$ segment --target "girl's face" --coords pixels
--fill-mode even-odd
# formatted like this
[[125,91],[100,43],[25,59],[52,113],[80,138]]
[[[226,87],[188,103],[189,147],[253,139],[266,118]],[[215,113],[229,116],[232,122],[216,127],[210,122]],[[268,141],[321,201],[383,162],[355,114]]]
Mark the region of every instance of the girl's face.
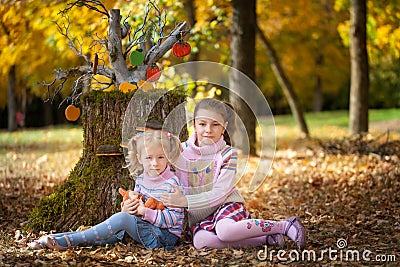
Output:
[[199,109],[196,115],[194,125],[194,129],[197,134],[197,139],[196,143],[198,146],[209,145],[216,143],[220,138],[224,132],[229,122],[224,122],[224,119],[222,115],[214,111],[210,110],[203,109]]
[[137,154],[138,160],[143,166],[144,171],[151,177],[155,177],[159,175],[166,169],[168,161],[163,149],[162,145],[150,144],[150,146],[145,146],[142,150],[140,154]]

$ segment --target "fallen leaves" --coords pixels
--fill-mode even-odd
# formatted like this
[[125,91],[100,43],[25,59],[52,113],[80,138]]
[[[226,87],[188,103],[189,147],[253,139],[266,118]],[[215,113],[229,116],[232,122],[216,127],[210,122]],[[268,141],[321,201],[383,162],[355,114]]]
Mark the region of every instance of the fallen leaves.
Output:
[[[332,140],[326,143],[313,142],[296,148],[281,149],[276,152],[271,171],[260,188],[252,193],[247,192],[253,167],[257,160],[250,157],[248,172],[237,184],[246,201],[247,206],[253,217],[277,220],[282,220],[289,216],[298,215],[302,220],[307,231],[307,249],[319,252],[330,247],[336,249],[336,242],[341,238],[346,240],[349,248],[361,250],[368,249],[376,253],[396,255],[399,260],[400,220],[400,145],[395,141],[387,144],[383,137],[378,140],[369,137],[365,140]],[[58,160],[66,155],[28,153],[24,155],[15,151],[10,151],[8,162],[7,171],[3,170],[0,182],[0,266],[41,266],[45,265],[104,266],[158,265],[165,266],[259,266],[286,265],[278,260],[264,261],[257,260],[257,253],[261,248],[202,249],[197,251],[192,245],[180,244],[175,250],[169,251],[158,249],[149,250],[130,241],[127,245],[120,244],[104,247],[75,248],[64,252],[45,250],[33,251],[26,249],[26,243],[46,233],[31,233],[23,231],[23,226],[30,211],[40,198],[51,193],[53,186],[63,181],[66,177],[62,172],[71,168],[74,163]],[[330,261],[325,258],[317,265],[345,264]],[[44,164],[51,159],[60,163],[57,170],[50,164]],[[311,263],[306,261],[295,263],[299,266],[306,266]],[[346,262],[346,265],[360,265],[360,262]],[[76,151],[71,158],[77,159],[80,151]],[[289,248],[293,248],[292,242],[286,238]]]

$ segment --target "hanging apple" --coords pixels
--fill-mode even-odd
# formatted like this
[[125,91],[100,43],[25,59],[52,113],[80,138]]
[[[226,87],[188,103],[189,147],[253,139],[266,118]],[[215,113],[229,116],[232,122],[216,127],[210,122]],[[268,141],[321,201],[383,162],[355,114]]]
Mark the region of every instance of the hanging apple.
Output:
[[159,67],[154,63],[146,70],[146,77],[149,81],[154,82],[158,80],[159,79],[161,75],[161,71]]
[[191,53],[191,47],[189,43],[181,39],[176,43],[173,46],[172,51],[174,56],[179,57],[183,57]]
[[130,63],[134,66],[138,66],[142,64],[145,58],[145,55],[143,54],[141,49],[137,49],[137,50],[131,52],[130,57]]

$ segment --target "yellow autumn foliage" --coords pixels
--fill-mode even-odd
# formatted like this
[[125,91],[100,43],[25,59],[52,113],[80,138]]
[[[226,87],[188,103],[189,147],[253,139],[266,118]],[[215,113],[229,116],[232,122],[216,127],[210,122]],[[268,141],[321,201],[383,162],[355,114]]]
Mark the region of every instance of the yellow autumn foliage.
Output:
[[[15,65],[17,69],[17,95],[27,88],[38,95],[44,95],[46,88],[40,85],[44,81],[50,82],[54,79],[54,69],[64,69],[85,64],[75,52],[79,52],[92,58],[96,52],[107,66],[109,61],[104,44],[99,39],[106,39],[108,23],[106,16],[83,7],[73,8],[63,17],[59,10],[66,9],[65,1],[47,1],[31,0],[29,1],[9,1],[5,4],[0,5],[0,19],[3,26],[0,31],[0,108],[6,106],[7,76],[11,66]],[[347,84],[349,77],[349,57],[347,45],[349,44],[349,16],[350,0],[329,0],[325,1],[301,0],[296,1],[288,0],[258,0],[257,5],[258,23],[275,48],[283,66],[302,102],[310,102],[315,86],[317,75],[321,77],[324,91],[334,93]],[[193,52],[200,51],[200,60],[218,61],[230,65],[230,30],[232,10],[230,1],[202,0],[193,0],[196,14],[196,24],[192,26],[189,38]],[[384,1],[368,0],[368,47],[372,64],[384,54],[393,58],[400,58],[400,3],[394,0]],[[122,19],[128,21],[134,30],[142,24],[144,11],[148,0],[129,1],[115,0],[102,1],[107,9],[116,8],[121,10]],[[257,41],[256,68],[257,82],[266,94],[272,94],[279,87],[270,67],[269,58],[264,50]],[[172,27],[179,21],[187,19],[183,0],[161,0],[156,2],[164,13],[167,29]],[[99,89],[104,78],[96,74],[92,87]],[[160,60],[172,65],[183,61],[173,57]],[[60,29],[64,31],[68,29],[70,40],[60,33]],[[323,64],[317,63],[317,59],[322,54]],[[74,52],[70,47],[72,43],[79,50]],[[66,90],[61,93],[66,95],[70,93]],[[129,41],[125,38],[124,45]]]

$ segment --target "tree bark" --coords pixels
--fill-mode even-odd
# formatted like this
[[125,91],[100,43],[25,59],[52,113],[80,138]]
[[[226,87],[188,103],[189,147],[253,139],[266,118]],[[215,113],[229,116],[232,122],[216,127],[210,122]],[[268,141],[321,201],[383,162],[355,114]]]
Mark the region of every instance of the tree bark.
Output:
[[16,100],[16,94],[15,96],[16,88],[16,66],[12,65],[9,70],[8,75],[8,88],[7,92],[8,92],[7,98],[8,102],[8,131],[11,132],[17,130],[16,111],[17,113]]
[[118,89],[119,83],[125,81],[129,81],[130,74],[123,55],[122,45],[121,26],[121,21],[122,17],[121,17],[119,9],[112,9],[110,12],[108,40],[108,53],[110,58],[110,62],[115,74],[117,83],[116,86]]
[[351,10],[350,19],[351,23],[350,34],[350,44],[351,66],[351,78],[350,99],[349,116],[350,114],[349,123],[349,131],[351,135],[369,131],[368,130],[368,102],[369,80],[369,72],[367,48],[366,23],[366,17],[367,13],[366,0],[355,0],[351,2]]
[[53,125],[54,123],[54,116],[52,107],[52,103],[49,102],[51,101],[46,101],[48,102],[43,103],[42,108],[42,117],[43,125],[47,126],[49,125]]
[[[256,0],[251,0],[247,1],[241,0],[232,0],[232,26],[231,55],[232,67],[245,74],[252,80],[255,81],[255,53],[256,7]],[[232,72],[230,79],[230,101],[235,108],[247,131],[248,139],[250,146],[248,151],[244,151],[245,153],[256,154],[256,149],[255,145],[256,141],[256,135],[255,131],[256,125],[256,120],[255,115],[250,108],[256,108],[256,100],[250,96],[245,99],[250,99],[251,103],[245,103],[242,97],[251,94],[250,90],[241,85],[240,77],[238,72]],[[241,144],[244,141],[240,141],[236,146],[240,148],[243,148]],[[235,94],[236,91],[239,95]]]
[[289,104],[292,113],[299,126],[301,133],[305,137],[309,137],[309,132],[303,113],[302,109],[297,96],[293,88],[292,84],[286,75],[275,50],[272,45],[257,24],[257,32],[261,40],[263,46],[267,52],[269,58],[271,63],[271,67],[278,81]]

